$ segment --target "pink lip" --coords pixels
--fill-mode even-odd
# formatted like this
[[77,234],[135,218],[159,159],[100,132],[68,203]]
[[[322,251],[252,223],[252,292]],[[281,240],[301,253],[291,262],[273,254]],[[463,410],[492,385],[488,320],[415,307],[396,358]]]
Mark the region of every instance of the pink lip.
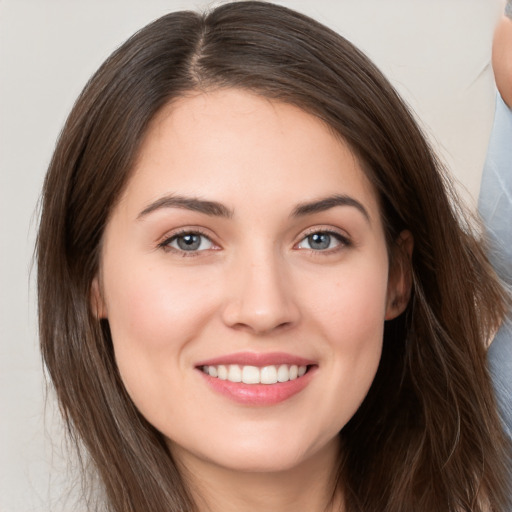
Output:
[[[318,368],[315,362],[307,359],[284,353],[269,353],[265,354],[249,353],[237,353],[202,361],[197,364],[197,370],[210,388],[229,399],[241,404],[252,406],[271,406],[282,402],[301,392],[311,381]],[[260,367],[283,364],[302,366],[309,366],[307,373],[301,377],[283,383],[269,384],[252,384],[236,383],[209,376],[200,369],[205,366],[230,365],[228,364],[248,365]]]
[[229,381],[211,377],[203,372],[199,371],[202,376],[211,389],[232,400],[241,404],[253,406],[269,406],[278,404],[288,399],[302,391],[310,382],[315,372],[316,367],[310,369],[305,375],[296,379],[282,383],[270,384],[254,384],[234,383]]
[[315,361],[310,360],[290,354],[278,352],[264,353],[240,352],[221,356],[214,358],[198,362],[195,367],[210,366],[237,364],[243,366],[247,365],[259,367],[284,364],[302,366],[308,366],[316,364]]

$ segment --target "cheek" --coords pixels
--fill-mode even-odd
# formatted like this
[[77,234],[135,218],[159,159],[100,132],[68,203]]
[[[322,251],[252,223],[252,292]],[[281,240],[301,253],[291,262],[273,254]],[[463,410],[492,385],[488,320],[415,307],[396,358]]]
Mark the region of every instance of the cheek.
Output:
[[[105,284],[108,318],[113,332],[114,342],[140,345],[143,350],[164,350],[173,344],[173,340],[186,340],[212,310],[214,298],[210,292],[212,288],[198,272],[185,272],[168,269],[164,266],[148,267],[127,262],[124,266],[128,272],[123,272],[123,264],[113,265],[109,274],[109,279]],[[114,332],[120,334],[114,337]]]
[[377,255],[368,261],[364,260],[357,264],[349,265],[325,279],[314,279],[309,284],[313,298],[310,302],[313,316],[318,319],[319,326],[323,326],[328,331],[330,339],[353,345],[355,349],[366,340],[371,341],[377,334],[382,332],[386,313],[388,273],[385,255],[381,260]]
[[109,321],[116,360],[122,379],[128,392],[142,413],[161,399],[162,390],[168,388],[158,383],[184,378],[190,365],[190,349],[197,334],[214,312],[215,297],[209,291],[212,287],[207,285],[198,273],[172,271],[161,266],[154,267],[139,265],[134,261],[118,262],[105,269],[104,275],[109,277],[104,283]]
[[[340,414],[344,422],[348,420],[363,400],[375,376],[381,356],[387,296],[387,269],[385,258],[370,265],[352,266],[345,271],[341,271],[334,280],[316,280],[310,285],[314,290],[314,300],[310,301],[311,312],[309,316],[314,322],[315,329],[321,333],[321,338],[327,342],[330,356],[326,363],[333,378],[333,414]],[[341,392],[345,400],[338,401]]]

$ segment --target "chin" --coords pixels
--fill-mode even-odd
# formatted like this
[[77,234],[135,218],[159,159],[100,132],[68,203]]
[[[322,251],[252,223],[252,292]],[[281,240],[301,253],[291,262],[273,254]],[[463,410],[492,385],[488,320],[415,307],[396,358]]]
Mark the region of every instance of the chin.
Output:
[[305,464],[309,464],[312,460],[330,458],[337,459],[339,438],[336,434],[333,439],[318,440],[306,439],[300,436],[296,437],[285,431],[269,438],[263,434],[247,433],[241,439],[234,435],[226,437],[224,442],[217,442],[210,436],[208,446],[196,446],[188,451],[186,446],[178,446],[174,443],[170,443],[171,453],[187,466],[191,456],[197,463],[210,465],[230,471],[245,473],[280,473],[298,470]]
[[242,450],[235,451],[230,457],[218,458],[218,465],[234,471],[246,473],[277,473],[290,471],[301,466],[308,458],[306,454],[301,452],[297,453],[293,452],[289,449],[277,452],[266,449],[260,449],[258,452]]

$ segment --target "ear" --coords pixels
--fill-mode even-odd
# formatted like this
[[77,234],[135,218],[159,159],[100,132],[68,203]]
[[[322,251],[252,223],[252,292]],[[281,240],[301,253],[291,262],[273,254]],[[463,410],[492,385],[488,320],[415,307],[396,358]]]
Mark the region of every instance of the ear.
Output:
[[99,277],[95,276],[92,282],[91,287],[91,308],[94,315],[97,319],[107,319],[107,310],[105,302],[103,296],[102,289]]
[[405,230],[400,233],[393,248],[393,258],[389,272],[386,311],[385,320],[390,320],[399,316],[406,308],[410,298],[412,286],[412,257],[414,242],[413,237],[409,230]]

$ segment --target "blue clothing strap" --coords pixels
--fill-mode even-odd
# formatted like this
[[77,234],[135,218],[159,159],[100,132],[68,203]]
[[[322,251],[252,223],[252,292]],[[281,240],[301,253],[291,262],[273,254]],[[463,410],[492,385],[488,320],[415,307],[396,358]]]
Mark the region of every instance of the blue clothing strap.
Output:
[[[497,93],[495,118],[484,168],[478,207],[487,230],[491,247],[489,257],[501,279],[512,288],[512,112]],[[506,432],[512,437],[512,319],[508,319],[500,329],[488,352],[489,365],[499,406]]]
[[507,0],[506,6],[505,9],[505,15],[510,18],[512,19],[512,0]]

